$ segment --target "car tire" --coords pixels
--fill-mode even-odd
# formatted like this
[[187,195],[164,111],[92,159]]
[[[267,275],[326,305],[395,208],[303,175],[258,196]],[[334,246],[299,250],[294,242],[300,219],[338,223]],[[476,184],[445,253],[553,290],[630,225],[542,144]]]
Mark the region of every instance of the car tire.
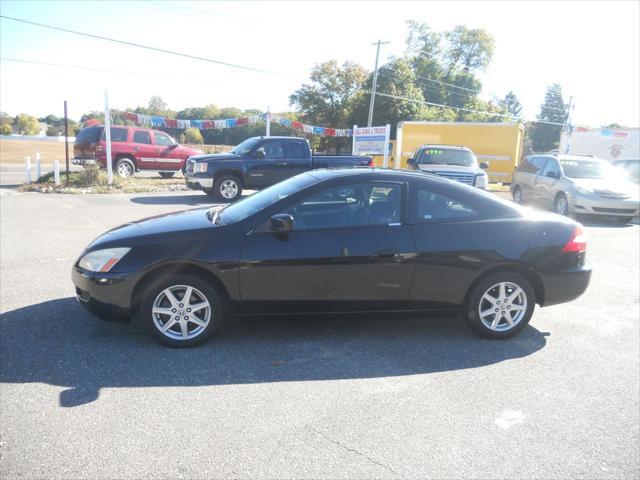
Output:
[[[178,274],[152,283],[145,291],[140,310],[143,321],[154,338],[165,345],[172,347],[192,347],[202,344],[215,333],[221,329],[224,324],[227,307],[225,300],[210,283],[195,275],[183,274]],[[189,291],[190,297],[185,299]]]
[[513,202],[517,204],[522,204],[525,202],[524,201],[521,188],[519,186],[515,186],[512,194]]
[[564,193],[560,192],[556,196],[554,200],[554,212],[559,215],[565,216],[569,216],[569,206],[567,197]]
[[218,199],[226,203],[230,203],[240,198],[242,191],[242,183],[238,178],[232,175],[224,175],[214,180],[213,192]]
[[633,217],[627,216],[623,216],[621,217],[616,217],[616,221],[622,224],[626,224],[630,223],[633,219]]
[[513,272],[501,272],[489,275],[476,284],[470,294],[464,310],[465,319],[472,330],[480,336],[490,339],[502,339],[510,337],[518,333],[529,323],[535,307],[535,292],[529,281],[520,274]]
[[135,164],[133,160],[127,157],[119,159],[116,163],[115,169],[117,174],[122,178],[127,178],[132,177],[135,173]]
[[159,172],[160,177],[165,178],[163,179],[168,179],[173,177],[175,173],[176,172]]

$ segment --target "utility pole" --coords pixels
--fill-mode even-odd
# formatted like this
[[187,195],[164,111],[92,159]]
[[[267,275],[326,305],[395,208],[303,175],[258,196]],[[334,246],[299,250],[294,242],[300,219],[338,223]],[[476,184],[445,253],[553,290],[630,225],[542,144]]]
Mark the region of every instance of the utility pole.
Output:
[[380,40],[372,45],[377,45],[375,64],[372,87],[367,126],[370,127],[372,126],[372,122],[374,106],[376,92],[378,71],[379,54],[381,45],[391,43],[389,42],[384,42],[381,40]]
[[564,133],[567,135],[567,138],[564,150],[566,150],[562,153],[568,154],[570,150],[571,144],[571,139],[572,129],[570,117],[571,115],[571,111],[573,107],[573,98],[574,97],[570,96],[568,105],[567,106],[567,110],[562,131]]

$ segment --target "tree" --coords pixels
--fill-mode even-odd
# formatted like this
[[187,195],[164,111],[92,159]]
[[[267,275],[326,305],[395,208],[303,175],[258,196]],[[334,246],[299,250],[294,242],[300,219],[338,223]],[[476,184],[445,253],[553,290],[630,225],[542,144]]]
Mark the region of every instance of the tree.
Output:
[[18,114],[15,121],[18,133],[22,135],[37,135],[40,129],[38,120],[34,117],[26,114]]
[[484,70],[488,67],[493,55],[495,41],[493,37],[483,29],[470,29],[463,25],[458,25],[451,31],[444,34],[447,44],[444,54],[445,61],[447,62],[447,77],[455,70],[461,69],[465,71]]
[[531,135],[532,147],[535,152],[543,152],[558,148],[562,129],[567,117],[567,107],[563,100],[561,88],[560,84],[554,84],[548,88],[545,96],[545,100],[537,117],[538,122],[534,123],[530,135]]
[[204,142],[203,137],[199,129],[195,128],[187,128],[181,136],[181,141],[187,144],[203,144]]
[[11,135],[12,133],[12,129],[10,124],[8,123],[1,123],[0,126],[0,134],[3,135]]
[[513,91],[509,91],[503,99],[498,102],[498,105],[504,109],[506,113],[515,117],[520,117],[522,110],[522,106],[517,97]]
[[[334,59],[315,66],[312,70],[310,77],[311,82],[303,85],[290,96],[290,104],[295,107],[305,122],[320,126],[336,128],[349,128],[351,125],[354,102],[366,79],[367,73],[363,67],[355,63],[347,61],[340,66]],[[340,138],[334,140],[339,153],[342,142]],[[327,148],[327,139],[323,139],[319,148]]]
[[104,124],[104,113],[99,111],[91,111],[91,112],[83,114],[80,119],[80,123],[84,126],[88,126],[92,124]]

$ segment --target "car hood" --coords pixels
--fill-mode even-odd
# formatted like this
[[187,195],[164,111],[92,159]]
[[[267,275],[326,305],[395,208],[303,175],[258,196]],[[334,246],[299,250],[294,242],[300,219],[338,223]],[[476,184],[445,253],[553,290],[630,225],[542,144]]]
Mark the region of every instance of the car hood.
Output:
[[477,166],[462,166],[456,165],[434,164],[420,164],[419,167],[420,171],[437,174],[442,173],[452,173],[477,174],[485,172]]
[[614,193],[624,195],[638,195],[638,186],[632,182],[623,178],[618,179],[614,178],[612,179],[570,179],[572,183],[583,188],[591,190],[597,193]]
[[206,154],[198,155],[190,157],[190,159],[199,162],[212,162],[224,160],[235,160],[243,157],[238,157],[237,155],[228,153],[219,153],[217,154]]
[[151,217],[122,225],[114,228],[106,232],[91,243],[88,248],[93,249],[104,244],[119,243],[133,238],[163,234],[215,228],[218,226],[210,221],[207,215],[208,208],[198,208],[189,210],[169,213]]

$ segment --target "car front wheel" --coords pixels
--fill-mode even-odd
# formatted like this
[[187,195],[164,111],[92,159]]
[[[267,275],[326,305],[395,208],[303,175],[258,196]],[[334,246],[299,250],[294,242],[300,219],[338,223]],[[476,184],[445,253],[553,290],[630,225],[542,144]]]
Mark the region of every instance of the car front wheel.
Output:
[[514,335],[526,327],[533,313],[535,305],[535,294],[530,282],[517,273],[504,272],[491,275],[479,282],[472,291],[465,309],[466,319],[472,330],[481,336],[492,339],[500,339],[509,337]]
[[214,181],[213,193],[222,201],[231,203],[241,197],[242,191],[242,185],[239,179],[234,176],[228,175],[224,175]]
[[523,202],[522,189],[518,186],[516,186],[513,191],[513,195],[512,193],[514,203],[518,204],[522,204]]
[[563,193],[559,193],[556,197],[554,201],[554,211],[558,214],[564,216],[568,215],[569,211],[569,206],[567,198]]
[[147,289],[143,299],[141,311],[145,323],[154,337],[162,343],[172,347],[190,347],[202,344],[217,331],[222,327],[225,313],[224,303],[223,299],[210,284],[197,276],[184,274],[180,274],[154,283]]

